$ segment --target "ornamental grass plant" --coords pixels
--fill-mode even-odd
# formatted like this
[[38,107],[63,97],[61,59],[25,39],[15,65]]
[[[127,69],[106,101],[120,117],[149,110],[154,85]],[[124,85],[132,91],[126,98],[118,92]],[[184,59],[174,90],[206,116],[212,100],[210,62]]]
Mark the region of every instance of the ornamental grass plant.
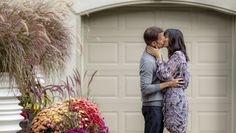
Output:
[[69,52],[71,44],[70,32],[64,21],[68,13],[60,7],[59,4],[52,3],[52,1],[46,2],[42,0],[33,1],[31,0],[26,0],[20,4],[13,0],[1,0],[0,3],[0,70],[2,78],[7,74],[12,84],[16,83],[22,95],[19,98],[24,109],[28,109],[34,112],[44,107],[51,102],[46,91],[43,95],[39,95],[41,91],[42,87],[37,79],[37,68],[40,68],[41,71],[45,76],[54,75],[64,69],[66,60],[70,54]]

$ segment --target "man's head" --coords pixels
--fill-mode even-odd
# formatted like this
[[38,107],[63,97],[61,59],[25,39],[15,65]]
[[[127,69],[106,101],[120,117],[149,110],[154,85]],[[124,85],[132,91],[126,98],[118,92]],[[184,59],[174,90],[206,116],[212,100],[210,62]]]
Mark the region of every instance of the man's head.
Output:
[[145,31],[143,36],[144,38],[145,43],[149,46],[151,46],[157,48],[162,48],[164,45],[165,39],[164,35],[164,31],[161,28],[154,26],[147,28]]

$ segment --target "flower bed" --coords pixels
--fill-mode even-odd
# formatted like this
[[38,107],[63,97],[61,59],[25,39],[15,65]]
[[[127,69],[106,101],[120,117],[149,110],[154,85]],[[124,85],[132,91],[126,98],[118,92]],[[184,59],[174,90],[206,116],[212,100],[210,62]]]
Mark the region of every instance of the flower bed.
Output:
[[53,105],[48,108],[46,108],[39,112],[33,120],[32,122],[31,131],[33,133],[43,132],[64,133],[109,133],[108,129],[105,124],[104,120],[96,104],[83,98],[71,98],[70,100],[66,100],[60,103],[56,104]]

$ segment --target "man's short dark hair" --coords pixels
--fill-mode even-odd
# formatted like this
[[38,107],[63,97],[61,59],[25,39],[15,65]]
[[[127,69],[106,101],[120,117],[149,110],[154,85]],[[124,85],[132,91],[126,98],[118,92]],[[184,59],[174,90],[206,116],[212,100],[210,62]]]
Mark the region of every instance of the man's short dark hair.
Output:
[[147,45],[150,45],[153,41],[157,41],[159,37],[159,33],[162,33],[163,31],[161,28],[154,26],[147,28],[144,33],[143,38],[144,36],[144,40]]

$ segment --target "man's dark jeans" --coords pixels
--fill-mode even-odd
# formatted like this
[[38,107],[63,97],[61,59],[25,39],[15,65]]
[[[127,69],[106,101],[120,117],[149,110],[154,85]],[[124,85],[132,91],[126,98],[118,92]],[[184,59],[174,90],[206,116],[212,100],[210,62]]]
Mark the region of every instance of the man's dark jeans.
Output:
[[144,117],[145,123],[145,133],[163,133],[164,126],[163,119],[162,107],[156,106],[143,106],[142,109],[142,113]]

